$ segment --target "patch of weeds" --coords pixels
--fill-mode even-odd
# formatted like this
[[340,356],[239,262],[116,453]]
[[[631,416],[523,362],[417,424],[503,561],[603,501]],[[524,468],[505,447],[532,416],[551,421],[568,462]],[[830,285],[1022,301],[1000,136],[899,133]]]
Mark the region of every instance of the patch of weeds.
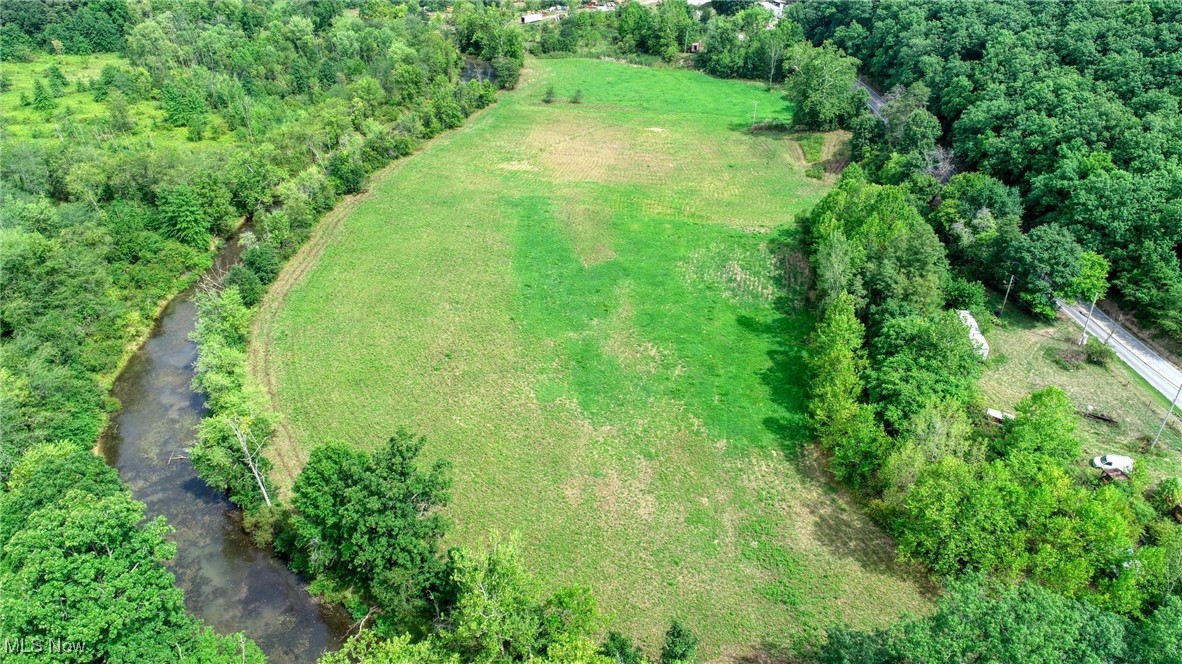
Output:
[[1084,350],[1087,362],[1097,365],[1106,366],[1111,362],[1116,359],[1116,354],[1113,348],[1105,344],[1094,337],[1089,336],[1085,345]]
[[1009,357],[1005,352],[995,351],[990,353],[989,357],[987,360],[987,366],[991,368],[998,368],[1004,366],[1009,362]]
[[1073,346],[1066,348],[1060,348],[1050,347],[1046,348],[1044,352],[1048,360],[1049,360],[1057,366],[1067,371],[1074,371],[1079,369],[1083,364],[1086,359],[1086,354],[1082,349]]
[[825,135],[818,133],[801,134],[796,137],[806,161],[810,163],[816,162],[821,160],[824,149],[825,141]]
[[796,607],[800,606],[800,597],[796,586],[801,574],[802,568],[799,558],[786,548],[774,542],[776,535],[775,528],[764,519],[749,523],[741,529],[741,537],[743,556],[756,562],[772,574],[773,578],[759,586],[758,591],[768,600],[785,606]]
[[814,164],[805,171],[805,176],[811,179],[818,180],[822,180],[825,174],[823,166],[819,164]]

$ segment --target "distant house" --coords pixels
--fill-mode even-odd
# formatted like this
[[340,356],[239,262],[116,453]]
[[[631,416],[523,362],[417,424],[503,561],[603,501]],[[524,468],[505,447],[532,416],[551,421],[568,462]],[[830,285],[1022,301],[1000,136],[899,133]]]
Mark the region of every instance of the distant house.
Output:
[[529,24],[539,22],[545,19],[547,17],[541,13],[531,13],[529,14],[523,14],[521,17],[521,24]]
[[778,19],[782,18],[783,10],[783,4],[764,1],[758,4],[769,11]]
[[983,360],[987,359],[990,351],[989,345],[981,332],[976,320],[968,310],[959,310],[958,313],[963,324],[968,328],[970,341],[981,356]]

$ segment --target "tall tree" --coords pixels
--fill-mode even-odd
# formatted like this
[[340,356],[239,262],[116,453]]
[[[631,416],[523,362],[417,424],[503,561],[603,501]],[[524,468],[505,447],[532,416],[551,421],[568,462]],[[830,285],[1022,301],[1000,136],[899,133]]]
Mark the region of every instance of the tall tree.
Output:
[[295,526],[313,572],[327,573],[356,588],[383,609],[394,614],[423,608],[427,589],[438,580],[442,565],[437,548],[447,523],[437,509],[446,504],[450,496],[449,464],[441,459],[424,470],[418,458],[426,440],[401,430],[389,439],[386,445],[371,454],[338,443],[315,448],[294,486],[292,503],[297,512]]

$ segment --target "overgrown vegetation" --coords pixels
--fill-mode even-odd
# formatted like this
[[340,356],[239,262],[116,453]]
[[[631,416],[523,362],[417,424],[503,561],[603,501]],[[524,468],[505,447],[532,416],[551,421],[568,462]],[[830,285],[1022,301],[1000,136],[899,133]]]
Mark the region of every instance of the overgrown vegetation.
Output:
[[[944,614],[872,635],[832,631],[822,660],[879,662],[910,661],[955,651],[955,657],[998,657],[1024,661],[1054,655],[1071,659],[1095,648],[1094,623],[1107,620],[1103,661],[1143,661],[1142,638],[1182,628],[1174,604],[1182,567],[1182,532],[1168,509],[1152,504],[1143,469],[1131,481],[1105,484],[1075,471],[1082,451],[1075,407],[1060,388],[1047,387],[1021,400],[1015,417],[998,426],[987,426],[977,385],[983,371],[982,348],[974,343],[963,320],[946,306],[966,309],[989,329],[991,318],[981,285],[965,279],[983,266],[1030,277],[1022,299],[1036,311],[1052,305],[1055,292],[1097,296],[1104,291],[1107,265],[1101,257],[1081,251],[1069,234],[1053,225],[1041,226],[1024,236],[1013,221],[1008,231],[982,233],[969,243],[949,234],[949,256],[932,226],[967,199],[980,201],[989,190],[1005,196],[1005,187],[986,175],[958,175],[945,186],[913,178],[901,185],[871,183],[862,167],[853,164],[826,198],[800,219],[816,280],[815,297],[821,319],[810,343],[810,422],[836,476],[866,497],[876,516],[896,535],[901,557],[923,563],[943,579],[978,573],[1003,583],[1038,584],[1076,603],[1039,590],[968,588],[955,585],[943,611],[963,622],[967,631],[946,632]],[[1017,643],[998,638],[992,621],[1016,621],[1024,611],[1078,614],[1058,629]],[[1134,617],[1138,625],[1126,624],[1118,615]]]
[[[232,288],[201,298],[202,317],[196,336],[203,346],[197,384],[209,397],[215,416],[203,423],[192,460],[211,483],[230,489],[236,501],[252,510],[248,519],[266,531],[277,515],[268,509],[266,457],[261,453],[274,419],[258,398],[242,388],[246,325],[250,307],[300,244],[318,217],[342,196],[363,188],[367,173],[413,150],[416,143],[462,123],[467,115],[495,100],[495,86],[487,80],[461,80],[462,48],[414,7],[370,2],[359,13],[344,13],[344,2],[129,5],[118,0],[82,4],[20,2],[3,4],[3,58],[6,60],[0,103],[5,110],[4,159],[0,167],[0,482],[15,497],[20,486],[19,469],[47,457],[31,452],[49,444],[90,451],[109,412],[119,405],[102,394],[161,304],[209,268],[213,248],[246,216],[254,222],[243,264],[227,275]],[[112,660],[162,660],[160,653],[207,656],[207,661],[261,656],[250,642],[223,643],[184,616],[178,593],[160,563],[172,556],[156,521],[137,531],[143,508],[122,494],[103,501],[64,492],[28,516],[47,552],[64,546],[59,567],[26,552],[30,539],[15,532],[1,555],[7,597],[21,597],[28,611],[4,611],[6,636],[65,638],[74,634],[89,644],[104,641]],[[94,572],[85,560],[117,551],[119,562],[141,574],[154,574],[145,590],[170,585],[157,609],[163,627],[112,631],[108,636],[53,624],[34,616],[60,612],[60,601],[51,593],[10,595],[6,589],[43,586],[39,574],[67,582],[94,573],[95,592],[69,609],[71,617],[93,613],[120,620],[120,571]],[[512,38],[499,40],[505,79],[522,62]],[[95,529],[93,545],[61,534],[75,520]]]

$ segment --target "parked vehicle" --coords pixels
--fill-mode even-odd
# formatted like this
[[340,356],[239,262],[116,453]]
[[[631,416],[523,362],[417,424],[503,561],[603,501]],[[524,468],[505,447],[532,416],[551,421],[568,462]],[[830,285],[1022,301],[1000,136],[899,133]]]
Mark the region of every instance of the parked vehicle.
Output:
[[1131,473],[1134,465],[1133,459],[1126,456],[1110,454],[1095,457],[1092,461],[1092,466],[1106,470],[1111,469],[1119,470],[1127,475]]

